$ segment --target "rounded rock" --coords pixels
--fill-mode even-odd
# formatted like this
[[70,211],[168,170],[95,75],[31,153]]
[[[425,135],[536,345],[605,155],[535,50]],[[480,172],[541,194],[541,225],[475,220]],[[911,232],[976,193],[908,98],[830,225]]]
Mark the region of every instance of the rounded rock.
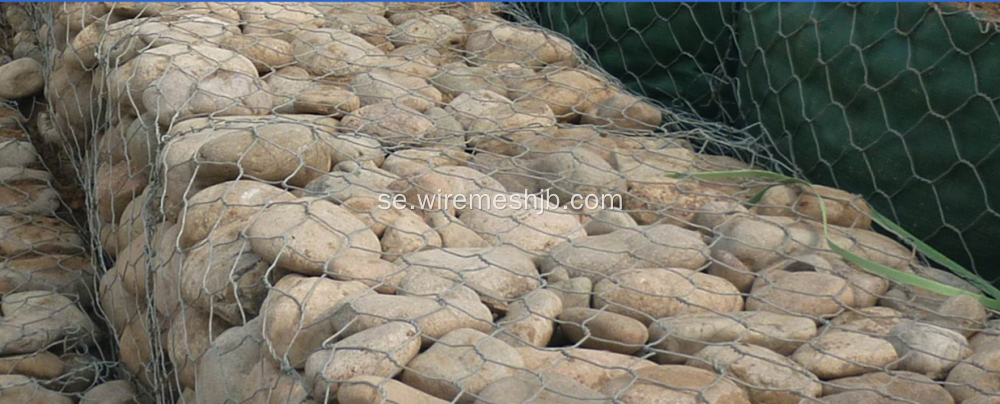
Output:
[[30,58],[22,58],[0,66],[0,98],[11,100],[22,98],[39,93],[43,90],[45,83],[43,75],[42,66],[38,61]]
[[445,400],[454,400],[458,403],[472,404],[475,396],[493,382],[507,377],[514,376],[518,370],[524,368],[524,361],[518,352],[502,341],[472,329],[458,329],[445,335],[429,349],[412,360],[402,375],[402,382]]
[[583,277],[567,279],[553,282],[552,276],[548,277],[550,283],[545,286],[545,288],[552,291],[559,297],[563,304],[564,308],[590,308],[590,303],[592,296],[593,286],[592,281],[588,278]]
[[138,404],[138,396],[133,385],[125,380],[115,380],[93,387],[84,394],[81,399],[80,404]]
[[334,397],[342,384],[356,376],[370,376],[390,378],[399,373],[419,352],[421,344],[417,329],[410,324],[399,322],[392,322],[354,334],[336,343],[329,349],[320,350],[310,355],[306,363],[304,373],[314,397]]
[[253,369],[255,364],[263,360],[266,352],[262,326],[265,317],[259,316],[245,324],[227,329],[212,341],[212,345],[198,362],[194,389],[199,402],[224,402],[228,399],[241,402],[246,398],[242,396],[242,385]]
[[497,325],[502,329],[502,333],[497,336],[513,346],[520,346],[524,344],[540,347],[546,346],[550,343],[554,333],[554,321],[563,311],[562,303],[554,293],[544,289],[540,289],[532,292],[523,298],[511,304],[505,317],[497,321]]
[[[485,209],[471,209],[461,212],[458,216],[460,220],[492,244],[497,245],[507,244],[529,252],[544,253],[562,242],[587,236],[576,217],[559,208],[553,202],[537,199],[526,200],[519,194],[494,196],[495,201],[503,200],[512,202],[501,206],[497,203],[492,206],[477,206]],[[518,198],[525,208],[516,210],[517,203],[514,198]]]
[[321,347],[322,343],[339,329],[331,322],[331,317],[345,300],[367,292],[368,287],[358,282],[341,282],[323,278],[306,277],[295,275],[287,275],[274,285],[263,305],[262,314],[264,318],[264,334],[270,346],[278,357],[286,358],[293,367],[302,367],[310,354]]
[[631,374],[638,370],[656,366],[653,362],[632,356],[605,351],[579,348],[563,349],[557,349],[530,347],[516,348],[524,359],[526,368],[533,373],[547,375],[558,375],[568,377],[594,390],[599,390],[611,380]]
[[642,322],[623,315],[587,308],[571,308],[564,311],[558,318],[562,332],[573,342],[584,348],[599,349],[626,354],[632,354],[642,348],[648,339],[649,335],[647,328]]
[[958,333],[938,326],[912,321],[906,321],[898,324],[890,330],[888,340],[894,347],[899,358],[898,369],[918,373],[934,379],[943,379],[956,364],[973,354],[969,347],[965,337]]
[[610,404],[606,397],[566,376],[554,375],[535,376],[523,374],[495,381],[480,392],[475,404]]
[[650,131],[658,129],[662,121],[662,112],[651,105],[627,94],[619,94],[603,99],[581,114],[581,125],[594,125],[607,130],[630,131]]
[[246,230],[253,251],[262,258],[283,268],[308,275],[322,275],[329,264],[333,265],[340,261],[349,261],[377,257],[381,247],[379,240],[370,229],[347,210],[328,201],[311,198],[300,198],[290,202],[271,205],[256,217]]
[[900,400],[906,400],[921,404],[955,404],[954,400],[945,388],[931,379],[920,374],[902,371],[895,371],[891,372],[879,372],[853,377],[831,380],[824,383],[823,390],[824,396],[829,396],[846,392],[864,390],[880,391]]
[[415,404],[449,404],[447,402],[396,380],[371,376],[358,376],[344,383],[337,393],[337,401],[342,404],[400,403]]
[[905,319],[904,315],[898,311],[894,309],[886,307],[870,307],[854,311],[849,311],[831,319],[830,324],[831,329],[846,331],[854,331],[879,336],[888,336],[893,327]]
[[89,316],[67,297],[57,293],[45,291],[28,291],[3,295],[0,310],[3,314],[0,330],[0,355],[35,353],[57,342],[70,346],[82,342],[88,345],[93,341],[95,326]]
[[507,246],[502,247],[455,249],[434,249],[412,253],[399,258],[395,263],[399,268],[399,274],[428,273],[463,284],[480,294],[485,303],[496,306],[505,307],[507,301],[521,298],[540,286],[539,276],[531,256],[518,249]]
[[683,314],[690,314],[704,312],[727,313],[738,312],[743,309],[743,301],[739,291],[727,281],[721,278],[681,268],[652,268],[650,269],[636,269],[616,274],[595,284],[593,307],[628,316],[648,325],[657,319]]
[[754,312],[748,311],[728,314],[704,313],[684,315],[658,320],[649,327],[651,345],[657,353],[656,360],[661,363],[680,364],[709,345],[733,342],[737,341],[764,347],[783,355],[790,355],[801,345],[816,336],[817,328],[814,322],[806,318],[767,312]]
[[3,395],[2,402],[14,404],[74,404],[73,400],[54,391],[45,388],[39,385],[33,379],[20,375],[0,375],[0,391],[3,391]]
[[797,404],[805,397],[816,398],[823,394],[823,389],[816,377],[794,362],[779,354],[766,348],[742,343],[729,345],[709,346],[687,361],[687,365],[701,368],[712,371],[719,370],[724,374],[739,380],[739,384],[749,389],[750,401],[755,404]]
[[720,375],[701,369],[689,366],[665,365],[636,370],[633,375],[626,375],[610,381],[600,389],[601,394],[615,397],[615,402],[625,404],[683,403],[732,404],[750,404],[747,392],[736,384]]
[[898,358],[895,350],[891,344],[883,339],[875,338],[852,332],[831,331],[811,342],[798,348],[790,358],[823,380],[855,376],[875,372],[894,364]]
[[488,333],[492,327],[492,316],[488,308],[478,301],[462,300],[440,300],[411,296],[400,296],[373,294],[367,294],[346,302],[330,319],[334,330],[338,330],[344,337],[394,321],[410,322],[418,328],[424,345],[429,345],[437,339],[456,330],[466,328]]
[[0,358],[0,374],[16,374],[39,379],[55,379],[65,373],[64,364],[59,357],[46,351],[22,355],[8,356]]
[[668,224],[650,226],[640,229],[622,229],[598,236],[587,236],[554,246],[548,255],[542,259],[539,267],[543,273],[551,271],[558,267],[564,267],[569,273],[569,277],[587,277],[595,284],[620,272],[632,269],[651,268],[684,268],[692,270],[702,268],[708,261],[709,249],[699,233]]
[[180,248],[188,248],[205,239],[216,229],[234,222],[249,222],[251,218],[273,203],[287,202],[295,199],[292,194],[277,187],[260,182],[248,180],[239,180],[220,183],[204,189],[190,197],[185,206],[183,224],[180,240]]
[[977,353],[955,366],[947,376],[945,387],[958,402],[963,402],[978,395],[1000,395],[1000,349],[995,348]]
[[765,271],[762,276],[755,281],[747,301],[747,310],[756,311],[766,311],[807,316],[819,322],[821,318],[836,316],[854,305],[854,293],[845,279],[831,274],[816,272],[793,272],[785,270]]

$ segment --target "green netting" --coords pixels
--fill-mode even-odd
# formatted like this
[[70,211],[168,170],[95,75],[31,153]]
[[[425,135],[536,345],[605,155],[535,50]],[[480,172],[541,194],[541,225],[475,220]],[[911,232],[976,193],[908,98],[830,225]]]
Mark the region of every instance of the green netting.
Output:
[[735,110],[732,87],[725,69],[733,70],[736,66],[733,22],[737,16],[739,3],[571,3],[525,3],[525,8],[541,25],[567,35],[597,60],[602,67],[634,91],[658,100],[670,107],[695,112],[706,118],[722,120],[731,118]]
[[995,262],[1000,258],[996,243],[1000,221],[995,205],[1000,193],[1000,115],[996,114],[1000,92],[999,37],[996,30],[967,12],[945,11],[923,3],[812,4],[746,4],[740,15],[739,45],[741,54],[740,85],[741,113],[747,123],[760,123],[759,129],[807,178],[862,194],[878,208],[913,233],[962,264],[973,267],[992,282],[1000,278]]
[[970,6],[936,5],[932,3],[700,3],[696,4],[622,3],[556,3],[526,6],[541,24],[569,36],[592,54],[611,73],[622,78],[630,87],[673,107],[681,107],[705,117],[747,128],[807,179],[864,195],[873,206],[937,249],[995,283],[1000,275],[994,264],[1000,256],[994,245],[1000,234],[1000,218],[994,205],[1000,191],[1000,116],[997,112],[1000,85],[997,29],[990,16],[969,12]]

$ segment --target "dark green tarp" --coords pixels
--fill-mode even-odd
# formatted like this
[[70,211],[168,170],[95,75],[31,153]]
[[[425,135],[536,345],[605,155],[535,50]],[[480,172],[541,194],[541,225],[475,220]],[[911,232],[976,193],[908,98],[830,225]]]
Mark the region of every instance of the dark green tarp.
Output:
[[737,64],[734,39],[733,23],[738,11],[738,3],[572,3],[522,3],[534,19],[544,26],[566,35],[598,61],[601,67],[636,92],[657,100],[666,106],[692,112],[713,120],[726,120],[736,112],[732,90],[725,67],[735,68]]
[[835,186],[863,195],[881,212],[958,263],[975,268],[988,281],[1000,280],[1000,76],[1000,33],[964,11],[941,11],[926,3],[746,3],[739,17],[740,81],[740,110],[745,124],[757,122],[778,149],[811,181]]
[[994,282],[1000,279],[1000,65],[1000,33],[969,12],[921,3],[547,3],[527,7],[539,23],[566,35],[590,53],[609,72],[638,92],[672,107],[694,112],[704,118],[733,124],[761,137],[812,181],[865,195],[874,207],[946,255]]

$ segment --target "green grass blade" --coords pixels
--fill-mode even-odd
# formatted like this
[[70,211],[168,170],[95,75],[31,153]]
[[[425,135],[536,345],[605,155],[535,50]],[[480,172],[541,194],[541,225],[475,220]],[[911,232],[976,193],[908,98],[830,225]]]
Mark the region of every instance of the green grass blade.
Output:
[[[970,292],[912,274],[906,273],[856,255],[835,244],[829,236],[826,206],[823,198],[819,197],[823,234],[831,249],[846,260],[871,273],[896,282],[920,288],[947,296],[966,295],[974,297],[987,307],[1000,311],[1000,290],[915,237],[876,211],[871,210],[871,217],[874,222],[912,245],[920,252],[930,259],[944,266],[957,275],[965,279],[982,291],[993,298]],[[769,179],[785,183],[797,183],[813,188],[807,181],[771,172],[759,170],[738,170],[734,171],[725,171],[690,173],[681,173],[670,176],[676,179],[689,178],[715,179],[730,178],[745,178],[752,177]],[[748,204],[752,205],[758,203],[766,189],[753,196]],[[813,189],[814,193],[819,196],[817,191]]]
[[760,170],[737,170],[733,171],[722,171],[708,172],[686,173],[680,173],[671,175],[672,178],[679,179],[687,178],[714,179],[737,178],[761,178],[770,179],[783,182],[795,182],[806,183],[805,181],[795,178],[776,173]]
[[960,289],[921,277],[917,275],[906,273],[890,267],[865,259],[842,248],[831,242],[828,242],[831,249],[846,260],[869,272],[881,277],[894,281],[898,283],[905,284],[923,289],[946,296],[967,295],[976,299],[985,306],[994,310],[1000,310],[1000,301],[975,293]]
[[963,267],[959,264],[948,258],[933,248],[917,238],[895,223],[891,221],[883,215],[873,209],[871,209],[871,216],[874,222],[912,245],[925,256],[947,268],[957,275],[974,284],[978,288],[994,298],[1000,298],[1000,290],[974,273]]

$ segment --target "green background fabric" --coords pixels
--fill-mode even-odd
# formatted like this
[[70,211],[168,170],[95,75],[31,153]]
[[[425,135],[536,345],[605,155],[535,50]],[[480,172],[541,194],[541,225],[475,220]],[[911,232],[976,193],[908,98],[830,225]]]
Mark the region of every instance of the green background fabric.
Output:
[[941,12],[925,3],[865,3],[853,5],[832,3],[746,3],[739,17],[740,81],[740,110],[744,125],[759,122],[758,130],[811,181],[834,186],[864,195],[874,207],[949,257],[966,266],[975,268],[986,280],[1000,280],[1000,215],[1000,114],[1000,36],[966,12]]
[[997,284],[1000,279],[1000,84],[1000,38],[997,30],[968,12],[921,3],[695,3],[549,3],[527,7],[538,23],[570,37],[612,74],[638,92],[669,106],[695,112],[704,118],[743,127],[766,142],[810,180],[864,195],[877,209],[948,256]]
[[738,12],[738,3],[527,3],[523,5],[534,19],[544,26],[566,35],[587,52],[611,75],[618,78],[633,91],[657,100],[669,107],[696,113],[703,117],[715,120],[729,120],[736,111],[732,90],[725,67],[734,68],[738,65],[736,57],[733,24]]

